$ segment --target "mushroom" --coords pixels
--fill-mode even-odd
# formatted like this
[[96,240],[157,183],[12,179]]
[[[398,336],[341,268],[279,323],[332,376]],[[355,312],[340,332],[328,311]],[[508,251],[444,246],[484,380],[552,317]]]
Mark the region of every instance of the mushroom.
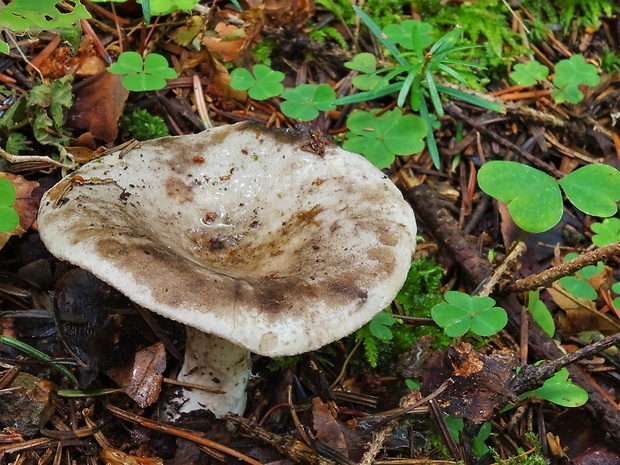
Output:
[[416,225],[412,210],[387,176],[359,155],[323,143],[313,136],[289,130],[270,130],[252,123],[239,123],[185,136],[168,137],[143,143],[127,152],[120,151],[89,163],[59,182],[43,197],[37,221],[42,240],[53,255],[86,269],[143,307],[187,326],[185,360],[178,379],[222,391],[226,394],[184,388],[179,413],[207,407],[217,415],[244,412],[246,384],[250,374],[250,352],[268,356],[293,355],[314,350],[354,332],[390,304],[406,278],[416,243]]

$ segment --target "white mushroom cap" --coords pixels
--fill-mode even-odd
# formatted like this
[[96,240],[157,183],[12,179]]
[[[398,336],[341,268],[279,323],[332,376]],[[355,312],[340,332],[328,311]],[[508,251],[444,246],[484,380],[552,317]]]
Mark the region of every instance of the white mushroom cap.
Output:
[[253,352],[269,356],[291,355],[313,350],[354,332],[390,303],[405,280],[416,244],[416,225],[411,208],[391,181],[363,157],[330,145],[313,152],[309,138],[292,131],[268,130],[250,123],[240,123],[186,136],[164,138],[143,143],[127,153],[118,152],[87,164],[49,191],[42,200],[38,221],[41,237],[52,254],[90,271],[140,305],[166,317],[226,339]]

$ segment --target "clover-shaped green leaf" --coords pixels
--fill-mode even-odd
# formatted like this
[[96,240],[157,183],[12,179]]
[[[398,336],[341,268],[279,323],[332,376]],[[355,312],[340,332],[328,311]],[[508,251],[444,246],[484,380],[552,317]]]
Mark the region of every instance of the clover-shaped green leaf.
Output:
[[563,212],[562,195],[556,181],[550,176],[534,168],[516,162],[502,161],[491,161],[483,165],[478,173],[478,182],[481,189],[489,195],[507,203],[509,211],[515,223],[524,230],[536,233],[545,231],[551,228],[559,222]]
[[19,216],[13,206],[16,199],[16,192],[12,183],[4,178],[0,178],[0,232],[9,232],[15,229],[19,224]]
[[470,296],[460,292],[450,291],[445,294],[446,303],[437,304],[432,308],[431,315],[433,319],[445,332],[449,337],[460,337],[470,330],[475,334],[481,336],[491,336],[503,328],[507,322],[507,314],[502,308],[494,307],[496,301],[489,297]]
[[388,166],[394,161],[395,155],[410,155],[424,149],[424,137],[427,131],[427,123],[421,118],[414,115],[402,115],[400,110],[395,109],[378,116],[373,113],[361,111],[356,111],[348,118],[347,123],[350,130],[346,135],[347,139],[343,145],[345,149],[362,154],[377,167],[384,168]]
[[372,90],[384,79],[381,75],[373,74],[376,70],[376,57],[372,54],[365,52],[355,55],[352,61],[344,63],[344,66],[350,69],[356,70],[362,73],[352,79],[352,83],[357,89],[364,91]]
[[620,219],[616,218],[606,218],[600,223],[593,223],[591,226],[591,230],[595,233],[592,238],[592,242],[599,247],[602,247],[616,242],[620,242]]
[[258,64],[253,67],[253,76],[249,71],[244,68],[237,68],[231,72],[231,81],[230,85],[233,89],[242,90],[248,90],[248,95],[255,100],[265,100],[276,96],[282,93],[283,89],[281,82],[285,77],[283,73],[278,71],[272,70],[270,67],[263,64]]
[[[587,280],[592,277],[603,272],[604,270],[604,264],[600,262],[595,265],[586,266],[577,272],[575,276],[567,276],[558,280],[559,284],[574,297],[592,300],[596,299],[598,295],[596,291]],[[565,263],[579,256],[577,253],[569,253],[564,257],[563,262]]]
[[580,279],[574,276],[566,276],[558,280],[559,284],[569,293],[574,297],[583,299],[592,300],[596,299],[598,294],[590,284],[589,282],[583,279]]
[[538,81],[544,81],[547,77],[549,73],[549,69],[545,66],[536,61],[530,61],[525,64],[515,64],[513,73],[510,73],[510,78],[518,84],[529,86],[533,85]]
[[557,88],[552,92],[551,96],[559,103],[567,101],[574,104],[578,103],[583,99],[583,95],[579,88],[580,85],[594,86],[599,84],[600,80],[595,66],[591,64],[585,63],[584,57],[580,55],[573,55],[570,59],[562,60],[557,63],[555,70],[555,76],[552,81]]
[[302,121],[310,121],[316,118],[320,111],[325,111],[333,109],[336,96],[332,87],[326,84],[315,85],[309,84],[304,84],[291,89],[287,89],[282,92],[282,97],[286,99],[281,105],[282,112],[289,117]]
[[562,368],[550,378],[545,381],[541,387],[523,395],[522,397],[532,396],[540,398],[564,407],[577,407],[586,403],[588,399],[588,395],[586,391],[580,387],[573,384],[569,378],[569,374],[567,368]]
[[359,71],[362,73],[370,74],[376,71],[376,58],[372,53],[362,52],[354,56],[352,61],[345,62],[344,65],[346,68]]
[[534,291],[529,293],[528,308],[533,318],[544,331],[551,337],[553,337],[555,330],[555,326],[553,317],[547,307],[540,299],[540,291]]
[[620,200],[620,173],[614,168],[608,165],[600,164],[595,164],[591,165],[587,165],[576,170],[558,181],[569,200],[579,209],[585,213],[593,216],[608,217],[614,215],[617,211],[617,207],[616,203]]
[[[618,282],[613,284],[611,288],[613,292],[619,295],[620,295],[620,282]],[[618,297],[614,299],[613,303],[614,307],[618,310],[620,310],[620,297]]]
[[384,34],[393,42],[399,44],[404,48],[411,50],[422,50],[433,43],[433,39],[430,33],[433,29],[432,25],[414,20],[406,20],[399,24],[391,24],[386,26],[383,30]]
[[111,74],[126,75],[122,80],[123,87],[131,91],[149,91],[163,89],[166,85],[166,79],[174,79],[178,76],[175,70],[169,67],[167,60],[161,55],[154,53],[148,54],[143,62],[142,56],[135,52],[129,51],[119,55],[117,63],[112,64],[108,69]]
[[393,315],[384,311],[375,316],[369,323],[369,330],[372,335],[378,339],[385,341],[389,341],[394,337],[390,328],[396,321]]

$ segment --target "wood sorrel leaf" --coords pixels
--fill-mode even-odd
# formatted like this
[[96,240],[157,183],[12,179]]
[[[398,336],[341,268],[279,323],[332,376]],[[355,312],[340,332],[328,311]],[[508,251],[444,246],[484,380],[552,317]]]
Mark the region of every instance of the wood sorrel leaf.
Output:
[[491,161],[482,166],[478,174],[478,182],[481,189],[489,195],[507,203],[509,211],[515,223],[525,231],[537,233],[550,229],[558,223],[561,217],[563,209],[561,192],[555,180],[550,176],[534,168],[516,162],[502,161]]
[[569,200],[579,209],[585,213],[593,216],[606,217],[613,216],[617,210],[616,202],[620,201],[620,173],[614,168],[608,165],[599,164],[585,166],[576,170],[565,177],[558,182],[564,191]]
[[7,232],[11,231],[17,227],[19,223],[19,216],[13,207],[16,197],[15,189],[12,183],[6,179],[0,177],[0,232]]

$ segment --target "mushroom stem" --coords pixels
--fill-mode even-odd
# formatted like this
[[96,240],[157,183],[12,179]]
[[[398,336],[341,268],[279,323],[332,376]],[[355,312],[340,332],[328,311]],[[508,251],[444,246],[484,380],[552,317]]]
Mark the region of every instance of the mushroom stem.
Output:
[[181,413],[204,409],[210,409],[218,418],[230,412],[241,415],[245,411],[246,401],[246,388],[250,373],[250,351],[219,337],[201,331],[186,325],[186,344],[184,362],[177,379],[181,381],[223,391],[224,394],[211,392],[200,389],[190,389],[182,388],[182,393],[179,399],[182,404],[178,410]]

